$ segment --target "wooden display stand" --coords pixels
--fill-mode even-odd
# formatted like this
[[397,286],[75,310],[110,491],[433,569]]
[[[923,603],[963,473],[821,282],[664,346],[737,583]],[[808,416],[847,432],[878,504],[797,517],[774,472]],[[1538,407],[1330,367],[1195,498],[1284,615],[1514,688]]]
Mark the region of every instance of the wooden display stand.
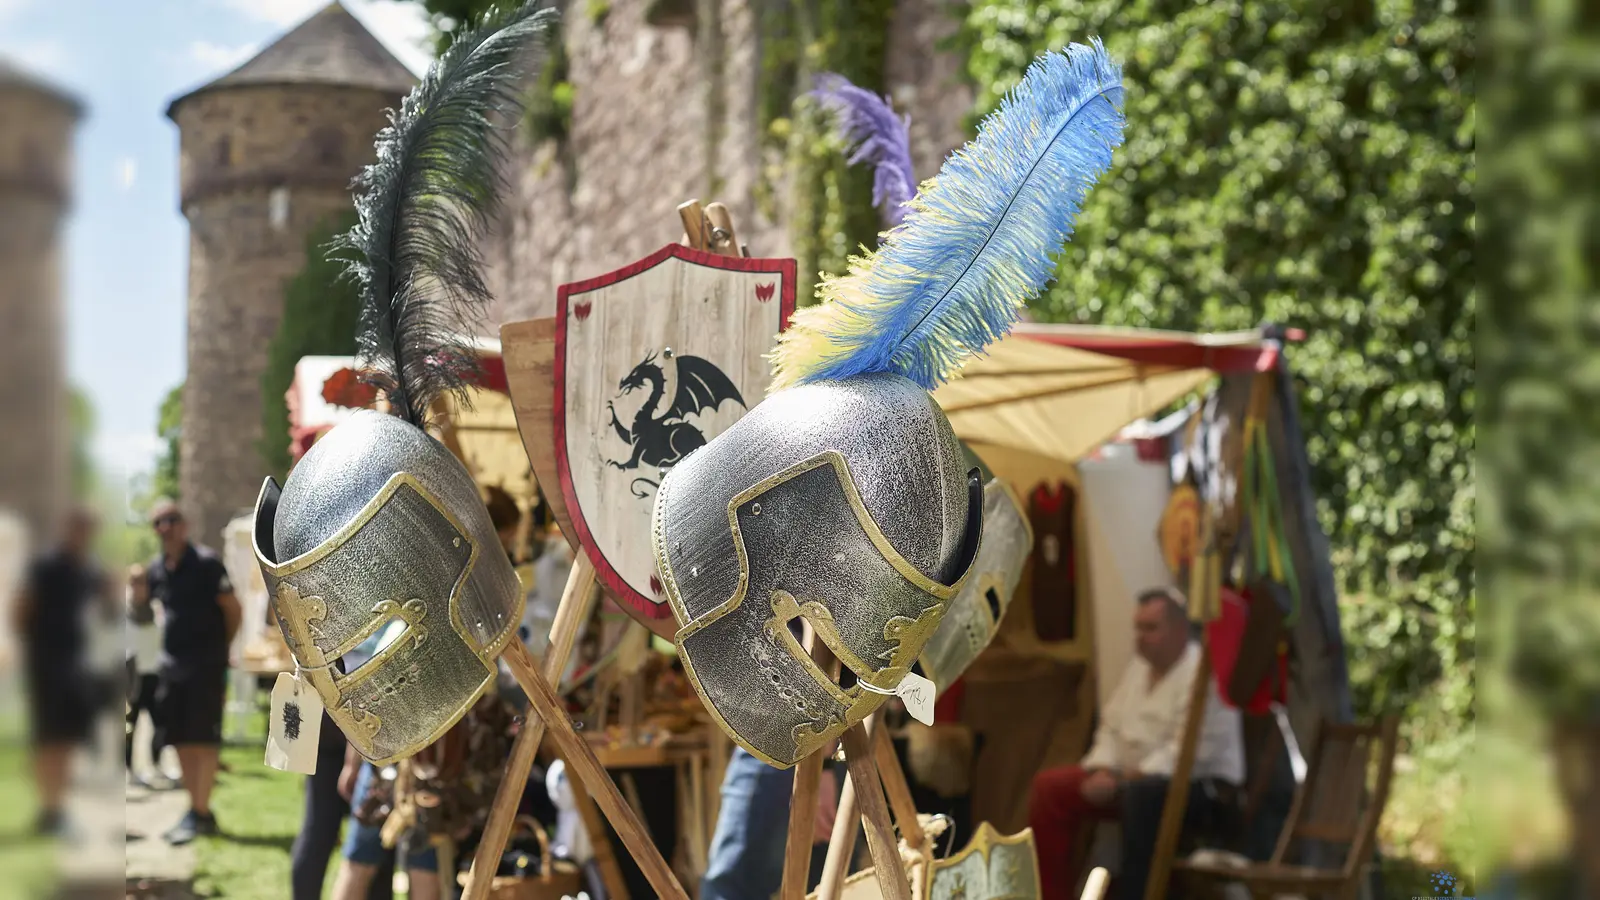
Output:
[[[864,822],[867,841],[882,898],[889,900],[912,900],[911,884],[902,861],[894,826],[898,822],[904,842],[913,849],[923,850],[928,840],[918,819],[908,782],[883,726],[881,709],[866,721],[849,728],[841,739],[848,766],[821,881],[816,896],[821,900],[838,900],[843,892],[858,829]],[[819,751],[796,763],[780,900],[804,900],[811,849],[812,820],[816,812],[822,767],[828,754]],[[805,625],[813,661],[832,678],[837,676],[838,662],[824,644]]]
[[[552,625],[550,643],[540,671],[520,642],[513,642],[503,657],[534,704],[535,717],[530,717],[518,735],[474,857],[465,892],[465,900],[487,900],[493,887],[493,878],[515,822],[517,808],[546,728],[557,739],[559,754],[576,777],[571,780],[610,900],[629,900],[604,830],[583,794],[587,792],[605,814],[659,897],[689,899],[639,819],[602,765],[589,741],[578,735],[552,687],[565,668],[580,631],[602,590],[595,569],[586,552],[578,552]],[[548,383],[554,350],[548,322],[516,323],[529,328],[524,353],[503,340],[508,379],[535,382],[535,389],[514,397],[526,449],[536,468],[553,455],[553,421],[547,392],[536,388]],[[737,239],[729,211],[721,202],[702,206],[694,199],[677,207],[685,229],[682,243],[699,250],[731,256],[747,256]],[[551,426],[546,434],[530,434],[529,421]],[[569,522],[563,521],[565,534],[573,534]]]

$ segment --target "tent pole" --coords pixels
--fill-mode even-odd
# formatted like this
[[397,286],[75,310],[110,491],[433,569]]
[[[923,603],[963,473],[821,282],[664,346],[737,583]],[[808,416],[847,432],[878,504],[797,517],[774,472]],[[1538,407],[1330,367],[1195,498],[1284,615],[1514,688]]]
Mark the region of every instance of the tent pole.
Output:
[[[1180,750],[1165,799],[1155,847],[1151,860],[1144,900],[1164,900],[1187,809],[1191,780],[1212,672],[1209,648],[1202,633],[1200,641],[1201,655],[1191,687]],[[1219,594],[1222,575],[1217,545],[1217,520],[1215,508],[1208,503],[1201,549],[1193,561],[1189,607],[1191,619],[1204,623],[1213,617]]]

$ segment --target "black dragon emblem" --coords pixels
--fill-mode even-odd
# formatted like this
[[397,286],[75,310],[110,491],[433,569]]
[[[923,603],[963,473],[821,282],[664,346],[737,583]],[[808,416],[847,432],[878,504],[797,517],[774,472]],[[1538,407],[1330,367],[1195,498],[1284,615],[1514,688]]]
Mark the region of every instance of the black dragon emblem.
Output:
[[[637,469],[642,465],[662,469],[670,466],[707,442],[703,433],[685,419],[690,415],[717,408],[728,399],[747,407],[737,387],[713,362],[697,356],[674,356],[670,349],[663,354],[676,362],[677,387],[670,406],[659,415],[655,415],[666,392],[667,377],[654,352],[649,353],[619,384],[619,397],[649,387],[650,395],[634,418],[631,429],[621,424],[612,400],[607,403],[613,429],[621,440],[632,447],[631,457],[625,461],[607,460],[610,466],[623,470]],[[640,490],[641,486],[657,487],[659,483],[641,476],[631,481],[630,490],[636,497],[645,497],[649,494]]]

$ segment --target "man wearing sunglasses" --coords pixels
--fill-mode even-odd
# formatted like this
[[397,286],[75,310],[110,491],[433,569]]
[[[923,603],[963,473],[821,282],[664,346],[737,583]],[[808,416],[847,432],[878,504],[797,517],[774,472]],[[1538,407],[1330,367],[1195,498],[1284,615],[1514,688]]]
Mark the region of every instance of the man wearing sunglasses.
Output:
[[176,504],[166,499],[155,504],[149,517],[161,543],[161,551],[148,567],[151,598],[161,603],[165,613],[159,679],[156,700],[157,747],[175,746],[180,762],[183,783],[192,803],[187,816],[163,836],[172,844],[186,844],[198,836],[217,833],[217,823],[209,804],[218,768],[230,646],[240,624],[241,610],[220,557],[211,548],[191,544],[183,515]]

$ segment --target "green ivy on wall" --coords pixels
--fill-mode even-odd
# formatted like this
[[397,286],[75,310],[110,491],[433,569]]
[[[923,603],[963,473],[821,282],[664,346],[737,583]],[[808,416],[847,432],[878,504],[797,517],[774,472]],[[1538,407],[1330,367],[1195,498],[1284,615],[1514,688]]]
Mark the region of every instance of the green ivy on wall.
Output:
[[286,284],[282,317],[278,329],[268,347],[268,361],[261,377],[262,436],[256,448],[268,472],[282,480],[290,467],[290,425],[286,394],[293,381],[295,366],[302,357],[312,355],[350,356],[356,353],[356,333],[361,301],[359,289],[354,280],[345,276],[345,261],[328,255],[328,244],[355,225],[357,215],[352,208],[314,227],[305,240],[306,263],[300,272]]
[[[872,174],[869,168],[847,166],[827,120],[806,95],[817,72],[835,72],[868,89],[883,93],[886,83],[886,54],[893,0],[770,0],[757,6],[757,21],[761,50],[757,98],[758,120],[765,147],[783,161],[764,173],[755,198],[758,209],[770,216],[778,211],[777,186],[789,178],[789,231],[802,280],[843,271],[851,254],[876,245],[882,222],[872,203]],[[802,303],[812,298],[808,289]]]
[[992,108],[1039,52],[1099,35],[1125,68],[1127,131],[1112,170],[1088,198],[1056,283],[1034,307],[1039,319],[1192,330],[1250,328],[1267,319],[1306,328],[1310,339],[1292,350],[1321,522],[1331,536],[1358,714],[1364,717],[1429,707],[1455,727],[1472,716],[1475,627],[1473,453],[1475,436],[1474,99],[1475,26],[1453,1],[1418,5],[1400,0],[1299,0],[1278,4],[1170,0],[972,0],[965,27],[980,111]]
[[536,144],[546,140],[565,141],[570,132],[575,92],[570,76],[565,36],[567,25],[563,24],[552,30],[545,58],[535,81],[524,97],[524,114],[523,127],[528,138]]
[[[565,39],[567,7],[571,5],[564,1],[553,4],[563,13],[563,24],[553,30],[549,36],[545,56],[536,79],[525,96],[523,125],[530,140],[535,143],[550,140],[564,141],[569,133],[575,89],[569,80],[569,64]],[[497,5],[495,0],[421,0],[421,4],[429,14],[436,32],[436,48],[440,53],[448,46],[456,30],[466,23],[476,22]],[[583,9],[591,24],[600,28],[611,11],[611,3],[606,0],[586,0]]]

